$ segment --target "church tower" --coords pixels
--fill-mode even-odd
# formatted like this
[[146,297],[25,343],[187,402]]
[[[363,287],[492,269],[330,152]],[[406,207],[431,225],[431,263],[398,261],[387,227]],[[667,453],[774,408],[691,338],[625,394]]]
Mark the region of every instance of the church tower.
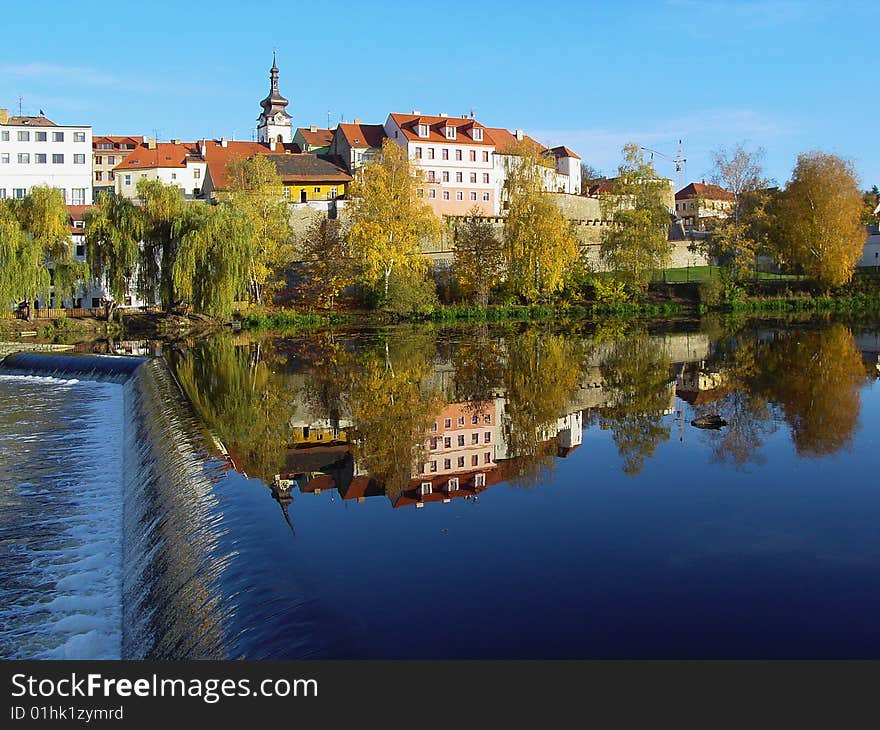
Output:
[[263,110],[258,118],[257,133],[257,141],[265,143],[272,141],[286,143],[292,142],[292,123],[291,116],[287,113],[286,108],[289,102],[280,94],[278,83],[279,70],[276,63],[275,53],[273,50],[273,64],[270,70],[270,93],[260,104]]

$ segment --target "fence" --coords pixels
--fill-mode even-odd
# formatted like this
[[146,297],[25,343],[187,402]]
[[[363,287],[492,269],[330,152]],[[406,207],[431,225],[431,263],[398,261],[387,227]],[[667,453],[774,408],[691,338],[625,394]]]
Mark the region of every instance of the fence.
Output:
[[[31,309],[31,319],[55,319],[67,317],[102,317],[105,312],[103,308],[49,308]],[[157,306],[145,306],[143,307],[134,307],[120,308],[117,313],[121,315],[140,313],[156,313],[162,309]],[[0,319],[12,319],[21,318],[19,311],[5,310],[0,313]]]

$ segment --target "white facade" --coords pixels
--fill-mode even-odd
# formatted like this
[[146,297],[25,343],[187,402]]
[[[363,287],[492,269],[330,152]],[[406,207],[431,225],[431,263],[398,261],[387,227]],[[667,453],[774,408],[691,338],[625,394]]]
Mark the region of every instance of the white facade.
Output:
[[867,235],[861,259],[857,262],[857,267],[876,267],[880,266],[880,233],[876,224],[870,227]]
[[88,205],[93,203],[92,182],[92,128],[88,126],[58,126],[41,117],[12,117],[0,124],[0,198],[24,198],[34,186],[48,186],[63,189],[66,203],[72,205]]

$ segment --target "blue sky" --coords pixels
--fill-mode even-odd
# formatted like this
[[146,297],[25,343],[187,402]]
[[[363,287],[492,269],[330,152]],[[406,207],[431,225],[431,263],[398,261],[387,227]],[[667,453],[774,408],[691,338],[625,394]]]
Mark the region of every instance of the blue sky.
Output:
[[[96,133],[141,134],[187,139],[226,136],[250,140],[261,100],[266,95],[272,49],[277,47],[282,89],[297,126],[340,121],[383,122],[389,111],[460,114],[473,109],[484,125],[523,129],[545,143],[566,144],[607,174],[615,172],[621,145],[631,140],[674,157],[679,137],[683,140],[688,181],[709,177],[711,149],[740,142],[766,148],[766,174],[783,184],[788,178],[798,152],[822,148],[853,160],[864,187],[880,182],[880,150],[874,134],[880,101],[871,79],[880,10],[877,3],[792,0],[684,0],[522,3],[518,1],[470,0],[452,3],[288,2],[270,13],[245,3],[222,0],[196,5],[155,0],[149,3],[6,3],[2,13],[3,43],[0,47],[0,105],[17,112],[19,95],[26,114],[41,110],[58,123],[91,123]],[[675,178],[671,164],[657,157],[658,171]]]

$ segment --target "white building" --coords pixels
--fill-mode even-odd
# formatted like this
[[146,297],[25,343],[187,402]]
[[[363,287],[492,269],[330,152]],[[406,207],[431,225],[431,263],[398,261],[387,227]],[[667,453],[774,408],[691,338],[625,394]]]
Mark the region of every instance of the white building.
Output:
[[286,110],[289,102],[280,94],[278,80],[279,72],[273,51],[273,64],[270,70],[270,93],[260,104],[263,110],[258,118],[257,133],[257,141],[264,143],[273,142],[287,144],[292,142],[293,135],[292,118]]
[[201,196],[206,174],[206,163],[196,143],[182,142],[176,140],[166,143],[150,139],[130,152],[114,169],[116,194],[133,199],[137,197],[136,185],[139,179],[157,179],[166,184],[178,186],[186,199],[192,199]]
[[876,267],[880,266],[880,224],[873,224],[867,228],[866,240],[863,250],[862,256],[857,263],[857,267]]
[[6,109],[0,109],[0,198],[24,198],[34,186],[48,186],[63,189],[67,205],[88,205],[93,202],[92,185],[92,127],[83,125],[71,126],[58,125],[43,116],[26,116],[10,117]]

